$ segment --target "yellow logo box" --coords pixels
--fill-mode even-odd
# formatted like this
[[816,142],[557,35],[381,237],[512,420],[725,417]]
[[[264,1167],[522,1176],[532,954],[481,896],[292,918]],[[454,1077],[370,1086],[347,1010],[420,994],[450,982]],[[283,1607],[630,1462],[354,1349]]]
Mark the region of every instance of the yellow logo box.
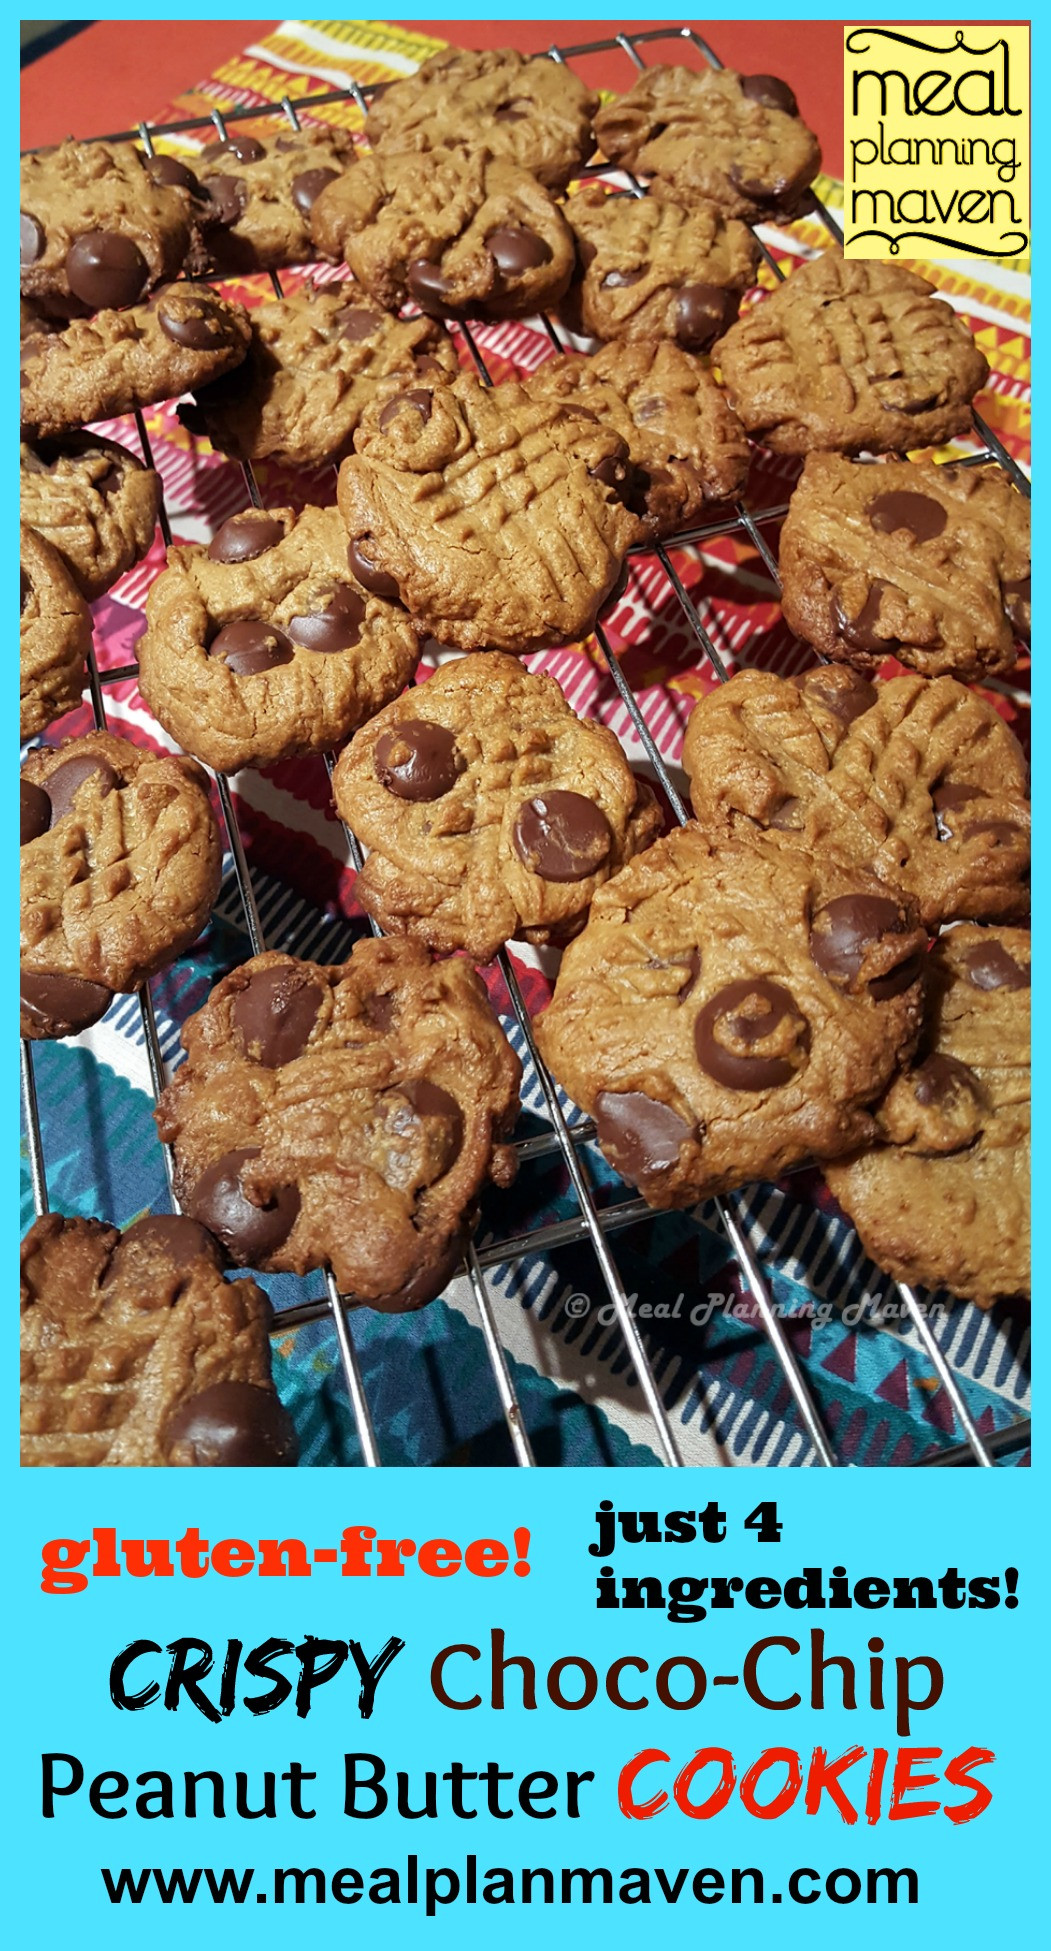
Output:
[[1030,37],[1028,24],[979,23],[918,25],[907,22],[847,26],[844,31],[844,248],[847,258],[1014,259],[1028,252],[1030,212]]

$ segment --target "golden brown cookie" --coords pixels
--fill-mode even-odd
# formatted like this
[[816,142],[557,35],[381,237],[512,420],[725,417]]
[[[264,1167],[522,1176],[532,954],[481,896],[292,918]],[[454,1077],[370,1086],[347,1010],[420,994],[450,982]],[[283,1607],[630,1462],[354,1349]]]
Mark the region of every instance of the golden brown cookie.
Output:
[[490,1008],[482,982],[461,958],[434,963],[420,944],[364,939],[342,966],[327,967],[272,952],[258,956],[223,979],[182,1031],[187,1058],[159,1102],[156,1117],[161,1137],[174,1145],[177,1189],[184,1207],[218,1236],[236,1263],[301,1273],[329,1264],[341,1291],[389,1312],[412,1310],[439,1294],[462,1256],[486,1179],[508,1184],[516,1161],[506,1141],[517,1117],[520,1065]]
[[101,313],[90,319],[74,319],[64,330],[26,338],[21,353],[21,423],[29,438],[59,435],[93,421],[111,417],[176,396],[233,368],[245,357],[251,337],[246,310],[206,286],[183,282],[160,291],[148,305]]
[[585,184],[565,203],[565,215],[575,234],[581,274],[568,302],[575,326],[602,340],[670,338],[689,352],[707,352],[736,319],[741,293],[754,284],[760,249],[750,229],[740,220],[725,216],[713,202],[681,202],[664,186],[656,182],[645,197],[609,193],[604,183]]
[[55,147],[24,155],[21,160],[21,290],[25,296],[58,319],[137,305],[158,284],[179,274],[196,231],[192,194],[180,184],[161,181],[151,174],[141,153],[131,143],[79,142],[70,139]]
[[250,312],[251,340],[247,358],[230,374],[195,392],[195,405],[179,411],[191,431],[206,433],[214,447],[240,460],[273,460],[291,467],[313,467],[340,460],[349,450],[365,405],[395,388],[460,370],[455,351],[443,328],[429,318],[399,318],[378,308],[355,282],[350,281],[321,288],[308,284],[291,296],[264,303]]
[[25,742],[79,703],[85,681],[85,661],[92,642],[91,614],[61,556],[35,530],[22,523],[20,530],[21,583],[20,588],[20,737]]
[[95,731],[56,747],[42,746],[29,753],[21,773],[21,1034],[46,1038],[71,1034],[99,1018],[117,992],[131,992],[190,946],[207,920],[219,890],[222,848],[205,777],[191,759],[150,752],[106,731]]
[[846,260],[829,250],[801,266],[734,325],[712,350],[728,393],[748,432],[776,453],[802,454],[817,450],[900,453],[949,440],[970,429],[972,401],[988,379],[988,364],[966,327],[926,280],[904,266],[883,261]]
[[704,362],[668,340],[613,342],[591,357],[573,354],[546,360],[521,384],[530,398],[554,400],[589,412],[624,440],[636,472],[630,505],[642,520],[648,534],[660,539],[694,523],[708,502],[732,497],[744,489],[751,451],[739,422]]
[[272,1312],[268,1298],[251,1279],[224,1280],[218,1244],[195,1221],[176,1215],[147,1215],[122,1232],[99,1221],[50,1214],[36,1221],[21,1247],[21,1463],[36,1466],[286,1466],[296,1463],[295,1430],[273,1387],[269,1338]]
[[856,1226],[867,1252],[884,1271],[906,1282],[941,1288],[988,1308],[999,1298],[1030,1292],[1030,939],[1024,930],[961,926],[941,936],[930,955],[931,986],[924,1032],[915,1063],[893,1083],[876,1114],[883,1143],[826,1169],[829,1187]]
[[1028,635],[1031,567],[1029,503],[997,465],[975,468],[923,462],[856,463],[833,455],[810,455],[791,499],[780,543],[782,606],[788,626],[823,654],[873,673],[889,655],[929,677],[950,673],[967,679],[1012,669],[1018,658],[1017,633]]
[[713,841],[694,824],[668,834],[596,892],[587,926],[565,952],[552,1002],[535,1024],[541,1052],[560,1084],[595,1118],[598,1140],[611,1163],[657,1208],[681,1206],[755,1179],[773,1179],[810,1156],[831,1157],[871,1137],[874,1127],[867,1108],[914,1046],[921,1017],[926,938],[907,902],[873,875],[826,850],[815,860],[768,837],[760,842]]
[[355,885],[356,898],[387,932],[412,935],[440,952],[462,949],[484,964],[513,936],[536,943],[563,941],[581,928],[596,888],[658,834],[662,819],[650,789],[636,780],[612,731],[576,717],[553,678],[525,671],[516,659],[495,652],[457,659],[387,708],[361,730],[343,754],[332,777],[337,809],[370,852]]
[[927,681],[912,674],[870,684],[847,666],[827,666],[788,681],[769,672],[743,671],[698,702],[689,720],[682,755],[697,819],[708,833],[743,837],[772,828],[813,856],[828,846],[904,889],[930,929],[952,919],[1011,920],[1029,913],[1029,810],[1025,759],[1015,736],[986,699],[948,676]]
[[502,156],[450,146],[419,155],[408,153],[365,155],[356,170],[333,182],[319,197],[311,218],[314,237],[325,255],[345,260],[360,283],[379,303],[393,310],[410,298],[425,312],[437,315],[481,314],[492,317],[526,316],[558,303],[569,285],[575,261],[573,235],[550,193],[526,170]]
[[308,262],[319,255],[308,225],[313,206],[322,190],[355,163],[356,151],[350,137],[336,128],[309,128],[261,137],[236,124],[224,139],[208,144],[193,164],[205,199],[201,220],[203,268],[228,276]]
[[222,772],[331,748],[401,691],[415,669],[419,654],[417,634],[402,610],[370,592],[348,568],[347,539],[336,510],[307,507],[297,515],[292,509],[246,510],[226,520],[210,544],[168,549],[167,567],[152,585],[146,602],[147,630],[139,646],[141,692],[162,725],[193,755]]
[[594,133],[601,150],[610,160],[646,175],[659,176],[685,203],[700,198],[713,202],[728,215],[754,221],[797,209],[822,164],[817,138],[800,118],[795,95],[785,82],[768,75],[741,75],[727,68],[695,70],[660,65],[642,72],[629,93],[606,104],[595,118]]
[[454,144],[470,148],[484,147],[531,172],[540,183],[561,191],[592,150],[591,121],[599,100],[567,67],[546,57],[527,57],[512,49],[469,51],[447,47],[429,58],[413,76],[390,84],[373,101],[365,124],[369,144],[387,154],[428,151]]
[[585,636],[617,581],[628,548],[644,534],[644,523],[627,504],[635,489],[626,443],[610,428],[553,400],[535,399],[519,384],[488,389],[464,374],[451,385],[417,386],[367,410],[339,476],[339,506],[353,545],[365,554],[388,589],[395,588],[415,621],[442,642],[464,649],[498,648],[518,653]]
[[155,534],[160,496],[159,477],[118,444],[95,434],[67,435],[63,440],[22,444],[20,458],[20,518],[45,538],[64,560],[82,594],[90,601],[99,597],[148,552]]

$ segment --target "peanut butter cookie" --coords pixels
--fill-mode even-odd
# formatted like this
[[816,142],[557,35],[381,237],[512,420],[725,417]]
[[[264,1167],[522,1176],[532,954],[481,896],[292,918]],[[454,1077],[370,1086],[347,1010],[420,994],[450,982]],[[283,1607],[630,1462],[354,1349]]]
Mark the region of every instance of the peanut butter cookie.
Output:
[[681,202],[658,181],[644,197],[609,193],[602,183],[584,185],[565,203],[565,215],[576,237],[581,277],[571,296],[581,330],[602,340],[670,338],[689,352],[707,352],[736,319],[741,293],[754,284],[760,248],[749,227],[705,201]]
[[161,181],[151,174],[141,153],[131,143],[79,142],[69,139],[56,147],[25,155],[21,160],[21,287],[23,295],[57,318],[66,318],[138,304],[158,284],[179,274],[196,233],[192,194],[181,184]]
[[35,530],[23,523],[20,530],[20,737],[25,742],[79,703],[85,682],[85,661],[92,642],[91,614],[61,556]]
[[90,601],[96,599],[147,553],[155,535],[160,493],[159,477],[119,444],[94,434],[70,435],[61,440],[22,444],[20,458],[20,511],[22,520],[53,546],[65,562],[82,594]]
[[243,274],[306,262],[319,255],[308,222],[321,190],[353,166],[357,152],[349,136],[335,128],[308,128],[260,137],[235,124],[225,139],[208,144],[194,165],[205,200],[202,218],[202,246],[209,270],[224,275]]
[[428,151],[454,144],[471,148],[485,148],[529,171],[539,182],[554,190],[563,190],[592,150],[591,122],[599,99],[564,65],[545,57],[527,57],[512,49],[472,52],[448,47],[431,56],[414,75],[387,86],[371,105],[365,126],[369,142],[387,154]]

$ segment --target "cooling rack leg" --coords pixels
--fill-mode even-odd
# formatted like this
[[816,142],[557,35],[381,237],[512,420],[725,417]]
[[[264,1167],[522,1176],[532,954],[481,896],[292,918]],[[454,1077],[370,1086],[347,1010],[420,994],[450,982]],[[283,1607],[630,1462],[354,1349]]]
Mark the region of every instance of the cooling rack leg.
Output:
[[777,1356],[798,1409],[819,1460],[825,1466],[836,1467],[838,1462],[822,1426],[817,1409],[773,1305],[769,1289],[744,1233],[732,1209],[725,1200],[715,1202],[724,1227],[760,1312],[765,1330]]
[[908,1313],[926,1353],[936,1369],[975,1460],[981,1467],[994,1468],[994,1462],[972,1417],[956,1378],[932,1331],[924,1309],[911,1287],[903,1283],[897,1283]]
[[470,1244],[465,1257],[466,1270],[480,1317],[481,1327],[507,1427],[518,1464],[524,1467],[534,1467],[535,1461],[503,1347],[498,1337],[490,1298],[473,1244]]
[[345,1308],[331,1270],[325,1269],[325,1280],[330,1309],[339,1347],[345,1382],[351,1402],[364,1464],[368,1467],[378,1467],[381,1461],[374,1429],[361,1375],[356,1349],[349,1331]]
[[50,1210],[40,1130],[31,1041],[22,1038],[20,1048],[21,1086],[26,1128],[32,1191],[36,1217],[46,1215]]

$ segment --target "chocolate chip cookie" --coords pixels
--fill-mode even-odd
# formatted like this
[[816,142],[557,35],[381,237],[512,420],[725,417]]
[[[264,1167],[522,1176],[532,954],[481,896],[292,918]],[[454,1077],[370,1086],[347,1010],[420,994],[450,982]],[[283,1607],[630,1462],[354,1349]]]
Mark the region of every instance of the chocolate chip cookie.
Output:
[[136,305],[158,284],[180,273],[195,234],[192,198],[185,186],[156,180],[133,143],[65,141],[58,146],[21,157],[21,288],[24,295],[53,316],[65,318]]
[[594,135],[604,154],[614,162],[665,181],[683,201],[709,200],[730,216],[753,221],[798,210],[822,162],[816,136],[801,119],[794,93],[783,80],[767,75],[741,75],[729,69],[694,70],[661,65],[642,72],[629,93],[606,104],[595,118]]
[[986,1308],[1000,1298],[1030,1292],[1030,937],[1026,931],[962,926],[941,936],[930,954],[930,996],[924,1032],[915,1064],[896,1079],[876,1112],[883,1143],[827,1169],[828,1185],[856,1226],[867,1252],[886,1273],[929,1288],[945,1288]]
[[366,556],[385,591],[396,588],[414,620],[444,643],[464,649],[497,648],[519,653],[586,635],[619,576],[626,551],[645,534],[643,520],[627,505],[635,484],[626,444],[611,428],[554,400],[533,398],[520,384],[488,389],[464,374],[451,385],[411,388],[367,409],[355,438],[355,453],[343,462],[339,476],[339,506],[359,559]]
[[209,545],[169,548],[166,568],[152,585],[146,603],[147,631],[139,646],[141,692],[159,721],[192,754],[223,773],[333,747],[402,690],[415,670],[419,655],[417,634],[402,610],[378,594],[348,566],[347,539],[336,510],[307,507],[297,516],[293,509],[247,510],[226,520]]
[[45,538],[64,560],[80,591],[89,601],[98,598],[149,551],[155,533],[160,495],[159,478],[123,447],[99,435],[70,435],[61,440],[22,444],[20,459],[20,511],[22,520]]
[[264,1466],[296,1463],[295,1429],[273,1386],[269,1338],[273,1315],[268,1298],[249,1277],[225,1281],[218,1246],[199,1224],[178,1215],[148,1215],[121,1232],[101,1221],[50,1214],[36,1221],[21,1246],[21,1463],[36,1466]]
[[829,846],[906,891],[928,928],[956,919],[1004,920],[1029,913],[1029,810],[1025,761],[1018,740],[986,699],[948,676],[927,681],[912,674],[871,684],[847,666],[828,666],[788,681],[769,672],[741,672],[699,702],[689,719],[683,751],[695,814],[707,833],[744,837],[773,828],[815,857]]
[[1028,635],[1031,569],[1029,504],[997,465],[975,468],[906,461],[867,465],[831,455],[810,455],[791,499],[779,546],[783,612],[790,627],[823,654],[872,673],[890,655],[928,677],[950,672],[967,679],[1010,670],[1018,659],[1017,635]]
[[223,275],[243,274],[311,261],[319,254],[308,226],[312,209],[322,189],[353,166],[356,152],[350,137],[336,128],[308,128],[260,137],[237,124],[223,140],[208,144],[194,165],[205,200],[202,218],[202,246],[210,270]]
[[596,888],[657,836],[662,818],[649,788],[635,779],[614,734],[600,724],[578,720],[553,678],[528,672],[512,657],[495,652],[455,660],[379,714],[352,740],[336,767],[333,784],[338,811],[370,851],[355,886],[356,898],[386,931],[414,936],[440,952],[462,949],[484,964],[513,936],[536,943],[566,940],[581,927]]
[[79,703],[85,681],[85,661],[92,642],[91,614],[61,556],[35,530],[22,523],[20,530],[20,737],[25,742]]
[[731,497],[742,491],[749,470],[750,448],[739,422],[705,364],[669,340],[613,342],[591,357],[572,354],[547,360],[523,382],[523,390],[533,399],[550,399],[590,413],[624,440],[635,472],[629,503],[653,538],[668,536],[696,521],[707,503]]
[[219,890],[222,848],[205,777],[191,759],[148,751],[106,731],[95,731],[56,747],[42,746],[29,753],[21,773],[21,1034],[42,1039],[76,1033],[105,1013],[115,992],[132,992],[189,946],[206,922]]
[[89,422],[112,417],[171,398],[230,370],[245,357],[251,337],[246,310],[207,287],[182,282],[159,291],[149,304],[122,311],[105,311],[90,319],[74,319],[64,330],[28,338],[22,345],[21,420],[24,433],[34,439],[59,435]]
[[799,267],[778,288],[733,325],[712,351],[731,399],[748,432],[776,453],[800,454],[815,451],[899,453],[947,441],[970,429],[972,401],[988,379],[988,363],[963,322],[925,279],[905,267],[887,262],[844,259],[831,250]]
[[492,1012],[480,979],[461,958],[434,963],[422,946],[408,941],[364,940],[342,966],[326,967],[273,952],[258,956],[226,977],[182,1030],[187,1059],[163,1094],[156,1113],[159,1134],[175,1148],[177,1190],[185,1208],[214,1232],[238,1264],[301,1273],[330,1264],[340,1290],[385,1311],[413,1310],[440,1293],[461,1257],[475,1219],[478,1195],[487,1177],[505,1185],[513,1174],[514,1154],[506,1144],[517,1114],[521,1067]]
[[907,901],[868,872],[825,851],[814,860],[767,837],[761,842],[713,841],[693,825],[671,832],[596,892],[587,926],[566,951],[552,1001],[535,1025],[542,1054],[560,1083],[596,1121],[598,1140],[610,1162],[657,1208],[680,1206],[755,1179],[771,1179],[810,1156],[831,1157],[869,1139],[875,1129],[867,1109],[914,1047],[921,1019],[926,937]]
[[552,196],[528,171],[503,156],[451,147],[437,148],[424,155],[379,153],[363,157],[357,169],[332,183],[318,198],[310,219],[316,241],[324,254],[347,262],[355,276],[377,302],[393,310],[411,298],[423,311],[437,315],[477,313],[492,317],[527,316],[557,303],[568,287],[575,262],[573,235]]
[[519,165],[550,189],[562,191],[592,150],[591,122],[599,100],[567,67],[546,57],[526,57],[512,49],[472,52],[447,47],[425,61],[416,74],[387,86],[371,105],[365,127],[370,144],[388,154],[428,151],[454,144],[469,148],[484,148]]
[[247,358],[232,373],[195,392],[195,406],[182,408],[181,417],[193,432],[205,432],[215,448],[240,460],[273,460],[292,467],[313,467],[340,460],[348,451],[366,404],[398,387],[458,372],[456,352],[443,328],[430,318],[399,318],[379,309],[355,283],[347,282],[319,288],[309,283],[294,295],[262,304],[250,312],[251,340]]
[[658,182],[645,197],[609,193],[602,183],[588,183],[567,200],[564,213],[576,237],[581,276],[572,293],[573,323],[586,333],[603,340],[670,338],[690,352],[707,352],[737,318],[741,293],[754,284],[760,248],[749,227],[708,202],[683,203]]

